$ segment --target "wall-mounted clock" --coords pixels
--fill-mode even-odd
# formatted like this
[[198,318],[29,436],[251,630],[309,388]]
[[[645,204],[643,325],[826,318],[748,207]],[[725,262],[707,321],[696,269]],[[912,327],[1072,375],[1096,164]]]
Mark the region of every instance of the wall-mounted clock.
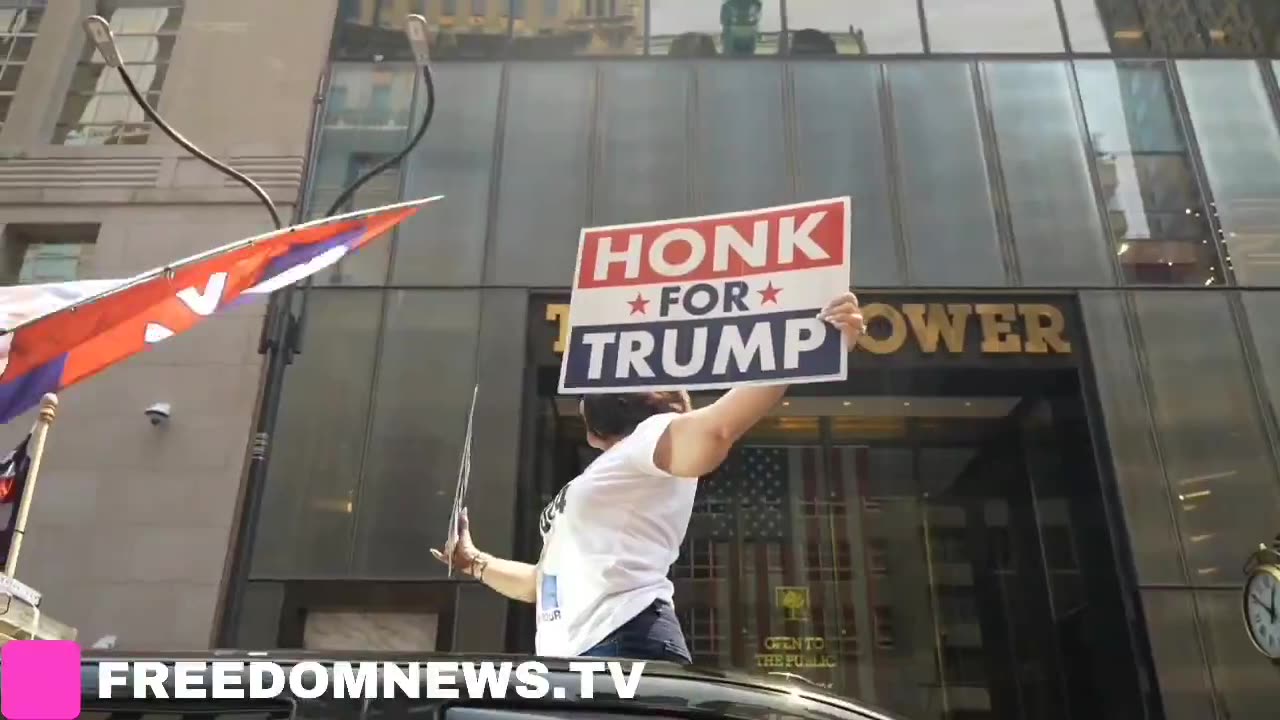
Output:
[[1246,579],[1243,590],[1242,609],[1247,632],[1255,648],[1274,663],[1280,664],[1280,536],[1272,546],[1263,544],[1252,554],[1245,566]]

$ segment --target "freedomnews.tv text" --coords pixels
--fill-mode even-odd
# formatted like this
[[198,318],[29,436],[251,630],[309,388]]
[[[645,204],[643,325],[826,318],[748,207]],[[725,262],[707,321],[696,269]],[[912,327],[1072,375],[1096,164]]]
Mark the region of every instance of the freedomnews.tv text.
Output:
[[[561,686],[551,686],[548,667],[540,662],[458,662],[440,661],[418,662],[302,662],[286,667],[270,661],[179,661],[172,664],[152,661],[102,661],[97,665],[99,698],[119,697],[119,690],[139,699],[274,699],[286,694],[302,699],[329,697],[340,699],[416,699],[505,698],[511,693],[524,699],[565,698],[567,690]],[[592,698],[597,686],[621,699],[633,699],[645,666],[645,662],[591,661],[570,661],[569,672],[579,675],[577,697]]]

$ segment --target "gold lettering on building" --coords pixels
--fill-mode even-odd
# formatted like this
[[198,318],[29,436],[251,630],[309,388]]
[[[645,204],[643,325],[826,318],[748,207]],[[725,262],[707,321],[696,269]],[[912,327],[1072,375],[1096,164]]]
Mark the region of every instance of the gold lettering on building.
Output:
[[566,347],[570,328],[569,319],[569,304],[549,304],[546,309],[546,320],[558,324],[558,335],[553,345],[553,352],[558,354],[563,353]]
[[764,649],[771,651],[781,650],[786,651],[822,651],[825,647],[825,639],[818,636],[799,637],[795,636],[774,636],[764,639]]
[[766,638],[763,642],[763,649],[767,652],[755,655],[757,667],[768,669],[836,668],[837,664],[833,656],[825,652],[825,639],[818,636],[774,636]]
[[1018,307],[1026,327],[1026,341],[1024,347],[1025,352],[1036,354],[1056,353],[1066,354],[1071,352],[1071,343],[1065,339],[1065,319],[1060,309],[1046,304],[1025,304]]
[[[951,303],[904,303],[900,309],[885,303],[867,303],[862,309],[868,330],[857,340],[861,349],[876,355],[887,355],[900,351],[912,337],[922,352],[928,354],[943,352],[956,355],[965,351],[972,317],[976,315],[981,336],[980,351],[991,354],[1071,354],[1073,345],[1066,337],[1066,320],[1061,309],[1053,305],[1036,303],[1020,304],[1009,303],[987,304]],[[545,320],[557,324],[558,333],[553,345],[553,353],[563,353],[569,337],[569,304],[550,304],[546,306]],[[1019,318],[1023,327],[1018,329]]]
[[981,345],[982,352],[996,354],[1020,353],[1022,349],[1022,338],[1014,330],[1013,323],[1016,318],[1016,306],[1012,304],[977,304],[974,309],[980,317],[983,339]]
[[[869,329],[858,338],[858,346],[874,354],[890,354],[900,349],[907,339],[907,325],[904,317],[899,311],[888,305],[881,303],[872,303],[862,307],[864,322]],[[887,337],[876,337],[871,331],[873,321],[880,318],[887,320],[890,329]]]
[[911,323],[913,330],[921,348],[926,353],[936,353],[940,339],[950,353],[963,353],[968,319],[972,312],[971,306],[964,304],[949,304],[944,306],[936,304],[904,304],[902,310]]

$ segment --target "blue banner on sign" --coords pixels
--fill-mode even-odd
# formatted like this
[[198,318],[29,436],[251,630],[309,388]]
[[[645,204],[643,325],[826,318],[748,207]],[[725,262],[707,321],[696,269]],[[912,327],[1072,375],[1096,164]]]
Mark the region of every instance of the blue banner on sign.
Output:
[[745,382],[764,383],[827,377],[840,373],[843,351],[842,338],[835,328],[816,318],[819,308],[796,311],[724,318],[576,327],[570,333],[563,385],[567,392],[609,389],[657,389],[677,383],[707,387],[722,387]]

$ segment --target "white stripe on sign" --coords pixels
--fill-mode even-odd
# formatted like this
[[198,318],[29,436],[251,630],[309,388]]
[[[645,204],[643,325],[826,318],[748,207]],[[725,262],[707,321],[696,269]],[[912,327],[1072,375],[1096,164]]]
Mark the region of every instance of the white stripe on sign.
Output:
[[775,273],[738,280],[719,280],[707,283],[697,282],[575,290],[571,302],[570,318],[573,326],[637,324],[670,321],[735,317],[822,307],[849,288],[849,279],[844,267]]

